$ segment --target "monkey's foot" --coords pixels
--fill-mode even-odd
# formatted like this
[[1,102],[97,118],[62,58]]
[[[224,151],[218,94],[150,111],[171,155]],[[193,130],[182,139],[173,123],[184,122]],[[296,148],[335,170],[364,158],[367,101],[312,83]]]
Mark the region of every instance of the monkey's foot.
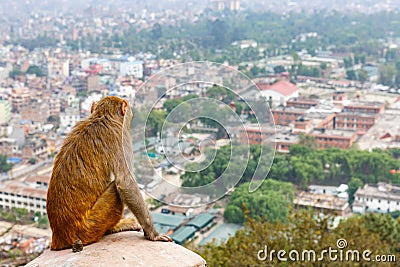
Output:
[[146,238],[152,241],[156,241],[171,242],[173,241],[172,238],[165,234],[156,234],[158,235],[150,236],[146,236]]
[[82,241],[78,239],[78,240],[75,241],[72,246],[72,252],[77,253],[75,252],[79,252],[83,250],[83,245]]
[[106,234],[110,234],[125,231],[141,231],[142,229],[141,225],[139,224],[135,218],[123,218],[125,219],[121,219],[119,223],[107,231]]

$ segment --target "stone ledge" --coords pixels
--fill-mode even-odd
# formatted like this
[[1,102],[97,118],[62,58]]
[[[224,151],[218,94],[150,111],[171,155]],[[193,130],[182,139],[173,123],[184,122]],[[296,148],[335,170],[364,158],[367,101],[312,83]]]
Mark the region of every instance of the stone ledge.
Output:
[[152,242],[145,239],[142,232],[134,232],[124,232],[108,235],[98,242],[84,247],[82,252],[73,253],[72,249],[68,249],[60,251],[46,251],[40,256],[25,266],[31,267],[67,267],[90,266],[142,266],[146,267],[150,266],[179,267],[206,267],[206,262],[202,257],[195,253],[181,246],[171,242]]

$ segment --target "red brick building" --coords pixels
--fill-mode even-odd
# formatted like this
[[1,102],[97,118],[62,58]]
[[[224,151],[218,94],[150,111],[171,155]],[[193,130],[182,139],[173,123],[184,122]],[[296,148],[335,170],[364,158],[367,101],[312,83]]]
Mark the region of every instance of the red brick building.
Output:
[[368,130],[374,125],[378,117],[378,114],[373,115],[367,114],[351,113],[345,112],[341,112],[343,113],[336,114],[335,123],[335,128],[338,129],[350,129],[367,131]]
[[292,123],[300,117],[302,117],[305,113],[306,109],[302,109],[294,108],[293,107],[289,108],[283,107],[284,108],[279,108],[272,110],[273,118],[276,125],[282,125],[286,126]]
[[243,144],[247,144],[247,143],[251,145],[254,144],[261,144],[266,143],[268,138],[269,138],[275,134],[275,129],[264,129],[257,126],[251,127],[253,126],[249,126],[244,129],[240,129],[239,134],[240,142]]
[[377,102],[355,102],[348,104],[343,107],[343,112],[352,112],[356,113],[373,114],[378,114],[382,113],[385,107],[383,103]]
[[352,146],[357,139],[358,137],[357,132],[353,131],[326,130],[321,130],[323,131],[315,131],[309,135],[315,137],[315,140],[319,148],[329,148],[334,147],[343,149],[347,149]]
[[316,99],[304,98],[295,98],[287,101],[286,106],[286,107],[290,107],[307,109],[318,105],[318,101],[314,100]]

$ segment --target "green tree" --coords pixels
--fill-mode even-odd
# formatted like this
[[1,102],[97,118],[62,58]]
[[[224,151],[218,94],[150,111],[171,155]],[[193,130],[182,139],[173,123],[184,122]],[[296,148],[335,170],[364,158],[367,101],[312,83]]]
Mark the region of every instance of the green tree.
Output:
[[41,69],[36,65],[33,65],[29,66],[29,67],[26,72],[28,74],[34,74],[38,77],[40,77],[44,76],[44,75]]
[[166,112],[162,110],[152,110],[150,113],[148,118],[146,122],[146,133],[150,136],[155,136],[159,133],[160,133],[166,118]]
[[224,213],[224,217],[227,222],[242,223],[244,222],[244,217],[243,205],[249,210],[249,216],[253,218],[261,218],[264,220],[272,222],[285,221],[290,211],[289,207],[293,205],[294,189],[292,185],[293,184],[267,179],[260,187],[257,191],[250,193],[248,189],[249,187],[249,183],[244,183],[235,189],[231,196],[225,212]]
[[211,86],[213,87],[208,88],[207,93],[207,95],[211,98],[219,100],[227,104],[228,104],[235,99],[236,95],[230,90],[221,86],[215,85]]
[[16,77],[17,76],[23,74],[22,71],[21,71],[19,66],[14,66],[14,68],[10,71],[9,76],[10,78],[15,79]]
[[7,155],[1,154],[0,155],[0,172],[6,172],[10,170],[12,168],[12,164],[8,162],[8,158]]
[[275,66],[274,69],[273,67],[275,74],[278,74],[286,71],[285,67],[281,65],[277,65],[279,66]]
[[395,69],[393,65],[384,64],[379,66],[378,71],[379,78],[378,79],[379,83],[389,86],[393,86],[394,82],[395,74]]
[[48,229],[50,226],[49,221],[47,215],[43,215],[45,216],[41,216],[38,221],[37,224],[39,228]]
[[347,71],[346,69],[346,79],[351,80],[357,80],[357,73],[353,70],[352,69],[348,69]]
[[169,99],[164,102],[163,107],[167,112],[168,113],[169,113],[176,107],[183,102],[182,99],[177,99],[179,98],[175,99],[175,98],[173,99]]
[[[235,236],[231,237],[226,243],[219,244],[211,243],[201,247],[189,247],[202,256],[209,266],[299,266],[299,261],[279,261],[276,255],[276,251],[282,250],[287,251],[285,257],[288,258],[288,253],[293,250],[297,251],[301,254],[303,250],[312,250],[316,252],[316,257],[321,256],[320,252],[329,247],[337,250],[337,241],[344,238],[347,242],[347,247],[342,251],[355,250],[361,251],[369,250],[375,255],[393,255],[399,247],[398,241],[394,243],[392,237],[380,234],[378,231],[382,226],[370,226],[365,223],[367,219],[363,216],[354,216],[346,220],[342,220],[336,228],[333,228],[333,217],[329,216],[322,216],[307,210],[298,210],[289,216],[286,223],[279,222],[275,223],[252,219],[248,216],[244,228],[236,232]],[[264,250],[266,246],[268,251],[276,250],[272,260],[269,260],[269,253],[264,261],[260,260],[257,256],[260,250]],[[318,263],[322,266],[342,266],[343,262],[332,261],[326,256]],[[301,261],[301,266],[315,266],[315,261]],[[395,229],[392,223],[387,224],[392,226],[384,231],[386,232]],[[380,263],[380,264],[370,266],[391,266],[393,265]],[[369,263],[361,261],[360,266],[369,266]],[[266,256],[262,252],[261,257]],[[377,217],[382,216],[378,213]]]
[[349,202],[350,206],[354,201],[354,194],[357,190],[359,188],[363,186],[365,184],[358,178],[352,177],[348,184],[348,188]]

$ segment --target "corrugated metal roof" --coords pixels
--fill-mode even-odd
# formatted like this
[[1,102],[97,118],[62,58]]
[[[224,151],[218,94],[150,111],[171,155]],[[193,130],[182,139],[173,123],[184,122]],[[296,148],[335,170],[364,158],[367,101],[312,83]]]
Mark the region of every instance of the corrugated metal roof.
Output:
[[199,229],[204,227],[212,221],[214,217],[215,216],[209,213],[202,213],[198,215],[193,219],[187,223],[187,225],[191,225],[196,227]]
[[186,218],[185,216],[179,215],[174,215],[166,214],[155,212],[151,212],[151,215],[154,223],[162,225],[170,226],[174,226],[172,227],[175,228],[182,224],[182,223]]
[[181,244],[190,238],[194,236],[194,235],[197,230],[197,228],[193,226],[185,226],[181,227],[171,235],[171,237],[176,243]]
[[219,243],[227,241],[228,238],[235,235],[236,231],[243,227],[243,226],[235,224],[221,224],[212,232],[198,244],[201,246],[211,242],[215,239],[216,242]]

